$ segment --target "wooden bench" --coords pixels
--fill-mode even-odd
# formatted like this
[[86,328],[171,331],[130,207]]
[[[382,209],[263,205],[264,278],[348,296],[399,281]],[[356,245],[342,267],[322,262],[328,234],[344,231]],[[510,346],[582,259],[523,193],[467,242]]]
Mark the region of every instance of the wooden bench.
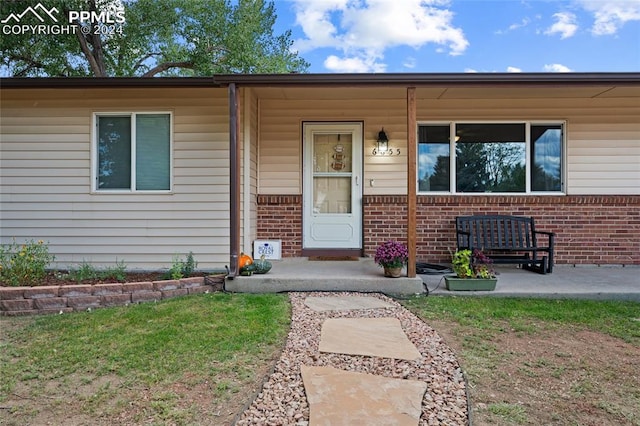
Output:
[[[511,264],[519,264],[525,269],[531,270],[542,274],[551,273],[553,269],[554,243],[555,234],[551,232],[539,231],[535,229],[533,217],[527,217],[503,215],[477,215],[475,216],[462,216],[456,217],[456,232],[458,249],[480,249],[496,263]],[[542,245],[537,238],[541,234],[546,236],[546,245]]]

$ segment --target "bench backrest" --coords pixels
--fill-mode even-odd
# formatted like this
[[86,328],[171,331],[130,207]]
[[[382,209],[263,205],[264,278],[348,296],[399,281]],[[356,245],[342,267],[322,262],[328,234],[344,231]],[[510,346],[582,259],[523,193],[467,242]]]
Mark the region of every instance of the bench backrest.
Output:
[[487,250],[515,250],[536,247],[535,230],[533,218],[529,217],[498,215],[493,215],[489,216],[460,216],[456,218],[456,230],[469,232],[469,235],[457,233],[457,240],[458,248],[468,248],[472,247]]

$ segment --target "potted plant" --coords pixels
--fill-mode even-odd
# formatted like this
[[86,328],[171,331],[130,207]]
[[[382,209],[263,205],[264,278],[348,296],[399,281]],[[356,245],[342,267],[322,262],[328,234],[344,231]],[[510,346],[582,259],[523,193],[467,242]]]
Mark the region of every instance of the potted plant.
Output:
[[396,241],[389,240],[377,247],[374,259],[376,263],[384,268],[384,275],[388,277],[400,277],[402,274],[402,269],[408,260],[408,250],[407,246]]
[[492,264],[492,260],[488,257],[479,249],[470,250],[466,249],[456,251],[452,257],[452,266],[455,276],[445,276],[446,286],[448,290],[489,291],[494,290],[497,282],[496,274]]

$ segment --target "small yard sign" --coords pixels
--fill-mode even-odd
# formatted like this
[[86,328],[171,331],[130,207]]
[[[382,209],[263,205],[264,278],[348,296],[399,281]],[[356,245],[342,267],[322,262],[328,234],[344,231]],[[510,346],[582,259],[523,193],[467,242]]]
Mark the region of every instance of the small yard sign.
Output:
[[281,240],[254,240],[254,259],[259,259],[263,254],[265,257],[265,259],[276,260],[281,260]]

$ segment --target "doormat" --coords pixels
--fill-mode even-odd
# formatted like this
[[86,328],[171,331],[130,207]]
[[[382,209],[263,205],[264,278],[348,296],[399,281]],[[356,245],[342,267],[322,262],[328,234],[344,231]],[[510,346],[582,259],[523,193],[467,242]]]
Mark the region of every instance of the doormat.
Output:
[[311,261],[358,261],[360,257],[354,256],[309,256],[308,260]]

